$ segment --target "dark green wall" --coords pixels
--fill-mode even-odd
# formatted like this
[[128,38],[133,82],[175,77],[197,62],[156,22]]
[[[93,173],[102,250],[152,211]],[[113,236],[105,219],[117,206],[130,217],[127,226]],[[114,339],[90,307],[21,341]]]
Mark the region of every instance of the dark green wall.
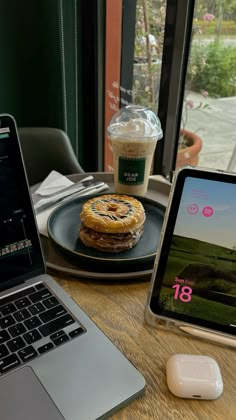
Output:
[[20,126],[55,126],[63,128],[63,113],[61,73],[57,1],[1,0],[0,5],[0,111],[12,113]]
[[[0,5],[0,113],[11,113],[16,119],[18,126],[43,126],[56,127],[67,131],[73,146],[79,157],[83,160],[82,129],[80,118],[80,107],[78,90],[81,86],[81,82],[80,53],[79,7],[75,8],[74,0],[61,1],[55,0],[1,0]],[[62,57],[62,50],[64,50],[64,61]],[[62,80],[65,74],[66,80]]]
[[68,134],[75,152],[81,164],[86,171],[102,170],[103,158],[103,119],[104,115],[103,106],[104,66],[105,0],[0,0],[0,113],[11,113],[15,118],[18,126],[36,126],[61,128]]

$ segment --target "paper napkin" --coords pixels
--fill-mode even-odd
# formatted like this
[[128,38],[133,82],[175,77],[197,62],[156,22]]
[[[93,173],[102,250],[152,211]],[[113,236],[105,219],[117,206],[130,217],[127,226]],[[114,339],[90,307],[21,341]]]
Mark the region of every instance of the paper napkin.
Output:
[[42,196],[48,196],[61,190],[74,184],[74,183],[65,176],[53,170],[42,183],[39,187],[34,193],[34,195],[39,194]]

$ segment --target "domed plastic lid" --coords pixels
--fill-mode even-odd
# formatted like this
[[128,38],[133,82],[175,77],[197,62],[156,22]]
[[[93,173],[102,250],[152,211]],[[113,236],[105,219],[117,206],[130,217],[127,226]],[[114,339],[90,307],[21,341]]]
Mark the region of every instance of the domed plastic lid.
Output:
[[107,129],[107,134],[111,140],[119,138],[123,138],[131,140],[138,140],[143,141],[154,140],[158,140],[162,138],[163,134],[160,121],[153,111],[141,106],[135,105],[129,105],[120,109],[112,118]]

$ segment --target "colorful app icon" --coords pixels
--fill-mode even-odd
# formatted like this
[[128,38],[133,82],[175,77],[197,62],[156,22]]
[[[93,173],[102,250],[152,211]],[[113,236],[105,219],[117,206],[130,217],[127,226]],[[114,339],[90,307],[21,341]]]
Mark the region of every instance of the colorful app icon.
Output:
[[189,205],[188,204],[187,210],[189,214],[193,215],[198,213],[198,209],[199,209],[197,205],[198,204],[193,203]]
[[211,217],[214,213],[214,211],[212,207],[210,206],[206,206],[202,209],[202,213],[204,217]]

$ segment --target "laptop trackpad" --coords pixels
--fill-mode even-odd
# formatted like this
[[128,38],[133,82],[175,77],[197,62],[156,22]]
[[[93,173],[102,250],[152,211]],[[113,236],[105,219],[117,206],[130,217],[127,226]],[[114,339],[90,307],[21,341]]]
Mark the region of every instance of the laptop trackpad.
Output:
[[31,368],[26,366],[0,380],[0,404],[1,418],[5,420],[40,420],[44,419],[57,420],[64,420],[64,417],[62,416],[52,400]]

